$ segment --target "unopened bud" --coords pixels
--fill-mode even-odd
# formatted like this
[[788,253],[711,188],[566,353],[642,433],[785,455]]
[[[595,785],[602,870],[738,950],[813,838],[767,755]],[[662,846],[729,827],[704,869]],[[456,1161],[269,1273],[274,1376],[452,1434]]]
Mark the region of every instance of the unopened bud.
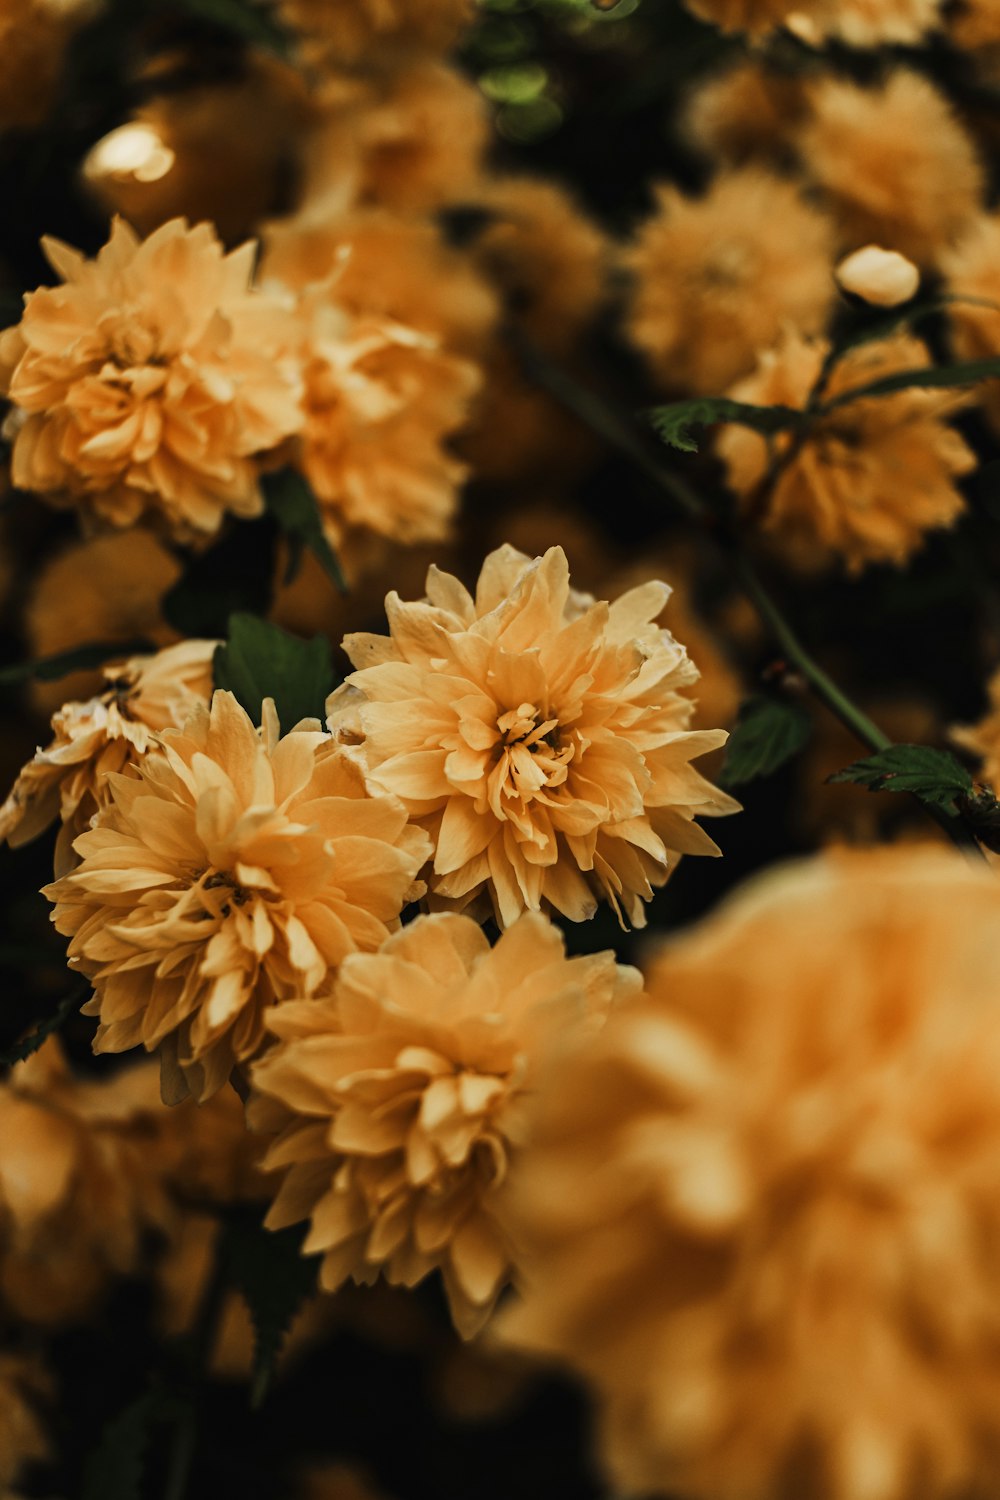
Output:
[[842,290],[876,306],[893,307],[910,300],[915,294],[919,285],[919,272],[916,266],[902,254],[873,245],[868,245],[850,254],[840,263],[835,272],[837,280]]

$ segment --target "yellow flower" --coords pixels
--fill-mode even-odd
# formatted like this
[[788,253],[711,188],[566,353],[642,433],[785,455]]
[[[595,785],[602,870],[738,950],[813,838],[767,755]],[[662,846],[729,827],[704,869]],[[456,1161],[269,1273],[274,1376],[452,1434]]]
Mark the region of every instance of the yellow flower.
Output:
[[[1000,298],[1000,215],[983,215],[974,221],[955,247],[941,257],[941,268],[946,278],[948,291],[954,299],[948,308],[955,354],[961,360],[995,359],[1000,350],[1000,313],[995,306],[981,306],[962,298],[977,298],[994,305]],[[992,380],[985,383],[979,392],[979,400],[993,425],[1000,428],[1000,382]]]
[[888,244],[920,265],[934,264],[965,229],[982,205],[983,173],[973,143],[956,118],[948,100],[924,76],[898,67],[881,86],[868,88],[828,75],[810,90],[811,115],[797,142],[809,176],[824,192],[837,219],[845,250],[867,243]]
[[155,1067],[131,1068],[106,1080],[77,1080],[71,1076],[57,1041],[51,1038],[37,1054],[15,1067],[0,1087],[0,1300],[18,1319],[53,1326],[88,1313],[112,1276],[137,1270],[144,1236],[151,1228],[164,1229],[169,1219],[169,1205],[155,1162],[158,1156],[157,1117],[163,1112],[156,1091]]
[[37,126],[42,122],[52,105],[64,63],[65,52],[74,32],[100,5],[89,0],[3,0],[0,16],[0,130]]
[[480,378],[476,365],[444,352],[433,337],[383,319],[351,317],[336,301],[336,284],[308,286],[299,297],[302,337],[300,348],[305,390],[300,463],[318,502],[325,529],[334,547],[341,543],[347,528],[363,528],[407,544],[446,536],[467,469],[446,447],[446,439],[464,424]]
[[0,387],[14,405],[12,475],[17,487],[40,492],[54,505],[79,509],[84,518],[126,527],[144,515],[156,519],[177,539],[190,540],[216,533],[225,513],[253,516],[263,508],[253,455],[272,448],[301,426],[299,373],[286,353],[290,313],[279,301],[249,289],[255,248],[251,243],[226,256],[210,225],[172,220],[142,243],[122,220],[116,220],[108,243],[93,262],[56,240],[43,240],[47,256],[65,284],[28,295],[21,323],[0,335]]
[[796,127],[801,123],[805,110],[805,90],[802,77],[767,68],[758,56],[751,56],[707,77],[690,95],[684,111],[684,124],[688,135],[702,151],[737,166],[753,160],[787,164]]
[[56,871],[61,874],[73,864],[72,840],[89,826],[93,816],[109,795],[109,777],[115,773],[132,776],[160,730],[180,726],[197,704],[207,702],[212,690],[212,661],[216,642],[193,640],[172,646],[152,656],[141,656],[103,668],[107,691],[87,701],[66,703],[52,718],[53,740],[25,765],[0,811],[0,837],[16,848],[37,836],[58,817],[62,823],[56,849]]
[[1000,1264],[992,1251],[1000,1233],[1000,981],[995,880],[950,851],[910,848],[832,856],[769,873],[694,932],[668,945],[651,969],[648,998],[623,1009],[540,1089],[532,1144],[512,1185],[526,1293],[508,1331],[521,1344],[557,1355],[589,1377],[601,1399],[605,1456],[621,1490],[717,1500],[911,1500],[990,1494],[1000,1481]]
[[627,329],[665,388],[716,395],[751,369],[759,352],[773,344],[787,322],[808,333],[821,332],[835,292],[833,279],[834,231],[830,221],[804,202],[795,185],[755,165],[722,173],[700,200],[685,199],[675,188],[657,188],[658,211],[643,226],[625,261],[636,280]]
[[[762,513],[757,492],[770,464],[767,439],[735,424],[722,429],[716,444],[741,503],[793,563],[810,570],[840,557],[854,574],[873,562],[903,565],[923,544],[927,530],[953,525],[965,506],[954,480],[974,468],[976,459],[960,435],[941,419],[968,398],[946,391],[913,388],[885,396],[854,401],[821,418],[784,468]],[[756,372],[730,389],[734,398],[748,403],[803,408],[820,372],[827,345],[788,333],[780,345],[762,356]],[[903,335],[857,347],[839,362],[827,389],[827,400],[898,371],[923,368],[930,362],[925,346],[913,337]],[[791,439],[785,433],[775,440],[775,452],[786,452]]]
[[916,44],[941,23],[942,0],[804,0],[711,0],[687,0],[691,11],[727,31],[745,31],[758,38],[785,26],[810,44],[820,45],[831,37],[857,48]]
[[466,1338],[481,1329],[510,1273],[510,1246],[493,1206],[512,1154],[523,1142],[522,1114],[543,1057],[556,1043],[599,1025],[610,1006],[641,983],[634,970],[618,968],[611,953],[567,959],[559,932],[539,914],[525,915],[492,948],[473,919],[449,913],[420,917],[387,941],[380,953],[347,958],[329,996],[283,1007],[270,1019],[280,1041],[253,1069],[248,1121],[259,1129],[280,1131],[263,1165],[289,1169],[266,1222],[276,1229],[309,1217],[312,1225],[303,1252],[322,1252],[321,1285],[332,1291],[349,1278],[371,1282],[379,1273],[408,1287],[440,1268],[456,1325]]
[[644,924],[643,904],[666,879],[681,852],[715,854],[718,849],[693,818],[736,811],[738,805],[701,778],[690,761],[727,740],[724,730],[688,731],[693,704],[683,693],[698,677],[681,644],[652,624],[668,597],[667,585],[652,582],[609,605],[571,594],[565,553],[557,546],[535,561],[503,546],[484,562],[474,600],[455,577],[430,568],[425,602],[405,604],[393,593],[385,600],[391,636],[349,634],[343,647],[357,669],[329,701],[331,727],[345,739],[359,738],[372,784],[402,798],[414,823],[429,832],[435,849],[428,887],[434,900],[466,906],[480,893],[488,893],[501,926],[511,924],[523,910],[552,907],[578,922],[592,915],[600,898],[609,899],[621,921]]
[[265,702],[264,727],[260,734],[230,693],[216,691],[211,708],[197,707],[182,730],[166,730],[133,777],[111,777],[107,801],[75,846],[81,862],[72,873],[46,888],[57,929],[69,937],[69,963],[93,981],[95,993],[83,1010],[100,1018],[94,1050],[116,1052],[140,1045],[160,1052],[164,1100],[175,1103],[190,1093],[203,1100],[223,1086],[236,1066],[253,1056],[264,1042],[264,1011],[279,1000],[316,993],[348,952],[377,947],[395,924],[404,903],[423,891],[413,880],[429,850],[426,835],[407,827],[405,810],[393,797],[368,795],[353,758],[308,720],[281,739],[270,699]]
[[340,62],[363,61],[377,63],[392,46],[423,48],[444,52],[456,42],[462,31],[474,18],[473,0],[279,0],[280,15],[284,23],[300,32],[311,44],[310,55],[328,55]]

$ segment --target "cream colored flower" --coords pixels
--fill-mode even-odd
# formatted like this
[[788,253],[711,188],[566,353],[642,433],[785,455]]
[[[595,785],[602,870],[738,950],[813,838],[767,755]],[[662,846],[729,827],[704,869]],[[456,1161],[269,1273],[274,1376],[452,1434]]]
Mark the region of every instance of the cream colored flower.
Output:
[[[793,564],[811,570],[840,557],[852,574],[875,562],[902,565],[923,545],[927,530],[953,525],[965,507],[954,480],[975,467],[975,456],[957,431],[941,419],[969,399],[952,391],[912,388],[888,395],[853,401],[820,418],[783,469],[761,513],[759,488],[768,470],[771,452],[784,453],[792,440],[787,433],[776,437],[772,450],[762,435],[734,425],[723,428],[716,443],[731,485],[744,507]],[[818,378],[828,346],[788,333],[776,349],[763,354],[755,374],[731,388],[733,398],[755,404],[803,408]],[[838,363],[825,393],[828,400],[900,371],[927,367],[930,359],[923,344],[906,334],[856,347]]]
[[410,1286],[440,1268],[456,1325],[466,1338],[481,1329],[511,1272],[511,1248],[493,1206],[512,1154],[523,1144],[522,1114],[542,1060],[555,1044],[598,1026],[613,1003],[640,986],[638,973],[617,966],[611,953],[567,959],[559,931],[538,914],[525,915],[492,948],[473,919],[451,913],[420,917],[386,942],[380,953],[347,958],[328,998],[281,1007],[270,1019],[280,1041],[254,1068],[249,1121],[263,1129],[282,1128],[263,1165],[289,1169],[266,1222],[274,1229],[310,1217],[304,1253],[322,1252],[321,1285],[332,1291],[349,1278],[370,1282],[382,1271],[389,1281]]
[[454,576],[429,569],[426,601],[406,605],[393,593],[386,600],[390,636],[349,635],[343,646],[357,669],[328,702],[331,729],[348,739],[359,737],[372,785],[401,797],[413,821],[431,835],[435,858],[428,879],[431,898],[463,907],[487,892],[501,926],[510,925],[524,909],[554,908],[577,922],[592,915],[600,898],[609,899],[621,921],[644,924],[643,902],[666,880],[681,852],[715,854],[717,847],[693,819],[736,811],[738,805],[703,779],[690,761],[726,741],[724,730],[688,731],[693,705],[684,693],[698,677],[681,644],[653,625],[670,591],[658,582],[633,590],[611,605],[570,593],[566,556],[558,546],[534,561],[506,546],[485,559],[474,600]]
[[37,836],[58,817],[62,824],[56,850],[56,873],[65,872],[73,863],[72,840],[89,826],[94,814],[110,795],[109,777],[116,773],[132,775],[162,729],[180,726],[198,703],[207,703],[212,691],[212,663],[216,642],[192,640],[165,649],[152,656],[141,656],[103,668],[107,691],[87,701],[66,703],[52,718],[53,740],[25,765],[0,811],[0,837],[16,848]]
[[984,179],[974,144],[957,119],[947,98],[920,74],[898,67],[881,86],[866,88],[831,75],[822,78],[810,91],[811,114],[797,141],[808,176],[823,190],[840,228],[844,249],[865,243],[889,244],[919,265],[932,265],[959,238],[982,206]]
[[917,293],[920,278],[918,268],[898,252],[870,244],[851,253],[836,268],[836,279],[844,292],[858,296],[870,304],[885,307],[897,306],[911,299]]
[[449,529],[467,467],[446,447],[447,439],[464,424],[480,380],[476,365],[443,351],[433,337],[383,319],[351,317],[336,301],[336,280],[307,288],[299,296],[305,416],[301,439],[301,465],[318,502],[325,530],[333,546],[340,544],[347,528],[362,528],[405,543],[444,538]]
[[0,336],[0,387],[14,405],[12,473],[14,485],[43,494],[54,505],[79,509],[86,520],[125,526],[149,515],[181,541],[214,534],[227,512],[246,517],[262,509],[254,455],[274,447],[301,426],[299,373],[287,350],[290,312],[277,300],[249,289],[255,248],[251,243],[226,256],[210,225],[173,220],[141,243],[125,222],[116,219],[109,242],[93,262],[55,239],[43,241],[49,260],[65,284],[29,294],[21,322]]
[[674,188],[657,188],[657,211],[642,227],[625,261],[635,281],[627,328],[663,386],[680,391],[718,395],[734,380],[751,371],[758,353],[773,344],[787,322],[810,334],[822,331],[835,293],[833,280],[834,230],[829,220],[805,202],[795,185],[756,165],[720,174],[701,200],[686,199]]
[[512,1187],[526,1292],[508,1330],[522,1345],[556,1354],[589,1378],[601,1401],[605,1458],[623,1492],[682,1495],[697,1500],[913,1500],[991,1494],[1000,1480],[1000,1265],[992,1250],[1000,1235],[1000,958],[995,938],[1000,898],[994,878],[949,850],[908,848],[820,858],[764,876],[694,932],[667,945],[651,969],[648,998],[621,1010],[576,1058],[564,1059],[539,1092],[533,1139]]
[[265,725],[260,733],[230,693],[216,691],[211,706],[195,709],[182,730],[166,730],[133,777],[112,777],[107,801],[75,846],[81,862],[73,872],[46,889],[57,929],[69,938],[69,963],[93,981],[95,993],[83,1010],[100,1018],[94,1050],[116,1052],[140,1045],[160,1052],[164,1100],[174,1103],[190,1093],[203,1100],[223,1086],[236,1066],[254,1056],[265,1039],[264,1011],[282,999],[315,994],[348,952],[377,947],[396,923],[403,904],[423,892],[414,879],[430,848],[426,836],[406,824],[405,810],[394,797],[369,795],[352,757],[307,720],[281,739],[270,699],[265,702]]

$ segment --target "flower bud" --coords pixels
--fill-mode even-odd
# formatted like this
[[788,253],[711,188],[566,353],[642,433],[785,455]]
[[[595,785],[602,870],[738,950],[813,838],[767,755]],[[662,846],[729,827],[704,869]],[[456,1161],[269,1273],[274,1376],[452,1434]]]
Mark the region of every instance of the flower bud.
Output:
[[915,295],[919,284],[919,272],[916,266],[902,254],[873,245],[868,245],[848,255],[836,269],[835,276],[842,290],[876,306],[891,307],[904,303]]

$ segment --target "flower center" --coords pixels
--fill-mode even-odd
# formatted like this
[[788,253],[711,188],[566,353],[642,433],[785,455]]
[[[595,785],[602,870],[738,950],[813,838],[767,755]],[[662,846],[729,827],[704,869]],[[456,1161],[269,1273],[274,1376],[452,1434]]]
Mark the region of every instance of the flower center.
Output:
[[495,767],[490,779],[494,796],[523,798],[534,794],[546,787],[555,787],[566,782],[568,764],[574,753],[573,745],[562,743],[559,722],[554,718],[545,719],[533,703],[525,702],[497,717],[497,728],[503,737],[494,748]]

